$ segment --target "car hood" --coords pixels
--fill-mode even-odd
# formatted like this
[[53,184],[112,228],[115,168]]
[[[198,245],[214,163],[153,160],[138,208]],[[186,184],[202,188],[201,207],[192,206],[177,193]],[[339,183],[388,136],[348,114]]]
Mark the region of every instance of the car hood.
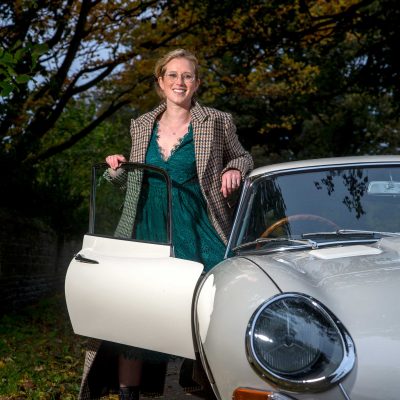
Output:
[[[377,383],[377,379],[381,379],[378,386],[385,387],[384,382],[393,389],[393,382],[399,390],[400,367],[398,361],[400,357],[400,242],[400,238],[384,238],[371,245],[338,246],[305,251],[282,251],[275,253],[247,257],[263,269],[275,283],[282,292],[299,292],[307,294],[319,300],[333,312],[348,330],[353,338],[358,356],[357,384],[354,389],[356,393],[362,381],[364,388]],[[380,398],[392,398],[384,396]]]

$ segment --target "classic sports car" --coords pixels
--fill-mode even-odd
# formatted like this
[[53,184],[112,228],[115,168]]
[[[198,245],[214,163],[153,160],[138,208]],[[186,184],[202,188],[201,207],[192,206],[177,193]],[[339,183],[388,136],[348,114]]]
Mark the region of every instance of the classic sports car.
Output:
[[[398,400],[400,394],[400,155],[322,159],[276,164],[253,170],[244,183],[224,261],[204,275],[202,264],[175,258],[171,222],[171,207],[166,207],[164,230],[149,238],[135,238],[133,226],[148,185],[154,182],[165,184],[165,203],[171,205],[171,183],[166,172],[153,167],[129,163],[123,165],[117,184],[107,174],[107,166],[103,164],[94,166],[89,234],[84,237],[82,249],[71,262],[66,277],[66,300],[74,331],[78,334],[194,359],[197,351],[216,398],[226,400],[297,399]],[[132,229],[126,230],[128,216]],[[126,315],[135,316],[128,322]]]

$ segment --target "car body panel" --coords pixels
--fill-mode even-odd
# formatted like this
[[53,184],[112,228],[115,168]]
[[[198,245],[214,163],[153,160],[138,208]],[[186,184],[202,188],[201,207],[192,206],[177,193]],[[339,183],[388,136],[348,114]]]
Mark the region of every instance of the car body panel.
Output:
[[[400,365],[396,360],[400,360],[400,321],[399,317],[400,291],[400,253],[400,238],[383,238],[374,245],[344,246],[317,250],[280,252],[267,255],[252,256],[251,259],[265,271],[283,292],[299,292],[308,294],[325,304],[339,319],[351,333],[356,349],[358,366],[344,382],[352,380],[351,375],[357,374],[356,383],[348,384],[348,393],[358,399],[374,399],[378,398],[395,399],[400,391],[400,381],[396,377],[400,376]],[[386,393],[383,397],[382,390]]]
[[86,263],[73,260],[68,269],[65,286],[66,298],[70,318],[75,333],[82,335],[195,359],[192,332],[191,307],[194,290],[203,268],[202,264],[170,257],[170,248],[167,246],[97,237],[87,235],[84,240],[82,249],[79,254],[98,263]]
[[[231,399],[235,389],[239,387],[249,387],[262,390],[275,390],[273,386],[256,374],[248,361],[245,346],[245,340],[247,325],[255,309],[272,296],[279,293],[279,289],[265,272],[250,260],[242,257],[236,257],[225,261],[207,275],[202,291],[209,281],[215,289],[215,293],[210,322],[207,331],[207,335],[202,334],[198,335],[200,342],[198,347],[202,347],[219,395],[220,399]],[[319,394],[296,394],[296,399],[316,399],[339,400],[343,397],[338,387],[334,387],[323,393],[324,398]],[[206,289],[199,297],[199,302],[203,301],[203,296],[209,297]],[[203,318],[200,314],[199,307],[197,307],[197,316],[200,325]]]

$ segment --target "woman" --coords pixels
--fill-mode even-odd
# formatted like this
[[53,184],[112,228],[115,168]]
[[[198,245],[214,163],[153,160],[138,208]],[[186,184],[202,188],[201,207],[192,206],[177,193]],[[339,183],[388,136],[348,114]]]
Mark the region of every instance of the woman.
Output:
[[[235,127],[229,114],[210,108],[202,106],[192,99],[200,84],[197,60],[193,54],[183,49],[178,49],[167,54],[158,61],[155,68],[157,90],[163,100],[156,109],[132,121],[130,130],[132,139],[130,161],[150,164],[166,169],[172,180],[173,234],[176,257],[202,262],[207,271],[222,260],[231,227],[231,212],[228,202],[229,196],[239,188],[244,177],[253,165],[251,157],[243,148],[238,140]],[[120,352],[118,363],[120,394],[120,399],[138,399],[143,367],[142,359],[149,355],[133,348]],[[93,398],[88,383],[88,375],[96,355],[97,345],[92,352],[88,351],[81,392],[82,398]],[[111,169],[111,176],[118,174],[118,167],[127,160],[122,154],[107,156],[106,161]],[[144,222],[135,223],[136,234],[140,236],[152,228],[147,226],[149,218],[144,218]],[[144,204],[144,212],[150,213],[156,209],[153,204],[154,196],[148,196],[150,204]],[[134,221],[124,221],[125,226],[134,229]]]

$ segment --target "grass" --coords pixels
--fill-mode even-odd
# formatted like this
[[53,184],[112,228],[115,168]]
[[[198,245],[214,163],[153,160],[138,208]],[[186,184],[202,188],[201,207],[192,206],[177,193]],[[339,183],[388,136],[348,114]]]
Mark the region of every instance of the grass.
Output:
[[58,295],[49,299],[42,301],[15,314],[4,315],[0,319],[0,400],[32,399],[45,400],[54,400],[58,399],[67,400],[77,399],[83,366],[85,344],[87,339],[74,335],[69,320],[63,295]]

